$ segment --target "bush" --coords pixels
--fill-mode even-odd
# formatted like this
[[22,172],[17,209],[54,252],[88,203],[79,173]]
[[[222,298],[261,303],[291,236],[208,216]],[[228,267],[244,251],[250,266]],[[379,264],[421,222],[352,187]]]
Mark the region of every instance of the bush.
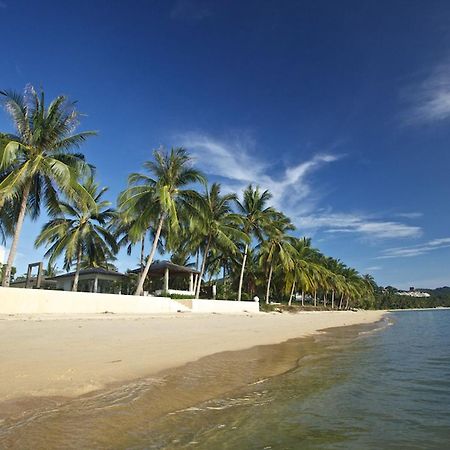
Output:
[[176,294],[169,294],[168,297],[169,295],[171,299],[193,299],[196,297],[192,295]]

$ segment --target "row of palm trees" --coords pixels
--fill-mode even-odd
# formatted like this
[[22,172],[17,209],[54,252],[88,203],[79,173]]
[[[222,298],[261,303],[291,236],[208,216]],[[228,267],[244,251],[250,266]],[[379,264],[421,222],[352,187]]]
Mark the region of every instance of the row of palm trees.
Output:
[[[77,290],[79,272],[83,264],[93,267],[104,266],[113,260],[120,247],[126,247],[129,254],[134,246],[140,247],[140,271],[135,290],[135,295],[142,295],[149,270],[157,252],[170,254],[173,262],[184,264],[196,264],[200,272],[195,288],[195,297],[200,297],[203,282],[222,275],[223,295],[238,300],[252,298],[255,294],[263,295],[267,304],[271,298],[285,298],[290,305],[296,293],[301,293],[302,305],[308,297],[316,307],[319,300],[333,308],[347,308],[373,293],[370,281],[339,261],[325,256],[312,246],[310,239],[294,237],[295,228],[290,219],[270,205],[271,193],[249,184],[240,198],[235,194],[222,193],[220,183],[208,184],[204,175],[196,169],[188,152],[182,148],[154,151],[152,160],[143,164],[143,172],[130,174],[128,186],[119,196],[116,210],[103,198],[106,188],[101,189],[95,181],[95,170],[77,150],[88,137],[95,135],[92,131],[75,133],[80,114],[66,97],[60,95],[46,107],[44,94],[28,86],[23,95],[8,91],[0,92],[4,106],[14,122],[16,134],[0,135],[0,239],[11,235],[11,246],[3,276],[3,286],[8,286],[24,219],[27,215],[35,220],[44,206],[50,219],[43,227],[35,242],[37,247],[45,246],[50,265],[63,256],[64,268],[76,267],[73,290]],[[152,242],[146,255],[147,241]]]

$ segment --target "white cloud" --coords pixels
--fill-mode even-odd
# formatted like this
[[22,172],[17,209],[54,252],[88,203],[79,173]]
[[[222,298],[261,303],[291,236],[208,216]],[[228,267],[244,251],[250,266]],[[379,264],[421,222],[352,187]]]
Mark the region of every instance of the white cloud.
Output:
[[416,124],[438,122],[450,118],[450,63],[447,62],[437,65],[428,76],[420,83],[409,87],[404,93],[406,99],[410,106],[404,115],[404,120],[406,124]]
[[364,272],[370,272],[382,270],[382,267],[380,266],[369,266],[371,267],[366,267],[364,270]]
[[321,213],[299,218],[299,226],[310,229],[323,229],[328,233],[356,233],[372,239],[414,238],[420,236],[422,232],[421,228],[417,226],[412,226],[393,221],[379,220],[373,219],[361,214],[329,213],[323,212]]
[[413,257],[425,254],[437,250],[450,247],[450,237],[431,240],[419,245],[404,247],[398,247],[392,248],[385,250],[381,256],[377,257],[377,259],[387,259],[398,258]]
[[263,189],[268,189],[273,195],[273,205],[293,216],[295,211],[299,212],[304,210],[311,199],[306,202],[306,198],[314,196],[308,178],[311,173],[330,163],[337,161],[340,157],[339,155],[325,154],[317,154],[308,160],[286,168],[280,168],[258,157],[254,143],[250,140],[245,138],[235,139],[230,142],[220,141],[204,134],[194,133],[189,133],[180,137],[182,142],[191,152],[196,159],[196,164],[207,173],[223,179],[223,187],[228,190],[238,192],[251,183],[258,185]]
[[410,219],[417,219],[422,217],[423,215],[423,213],[419,212],[407,212],[403,213],[397,213],[396,216],[398,217]]
[[268,189],[273,195],[273,205],[287,214],[304,234],[310,231],[321,229],[329,233],[355,233],[371,239],[411,238],[420,236],[422,232],[420,227],[405,224],[395,221],[379,220],[367,217],[362,214],[349,214],[326,211],[317,211],[317,203],[321,191],[311,183],[310,174],[340,159],[342,155],[327,153],[319,153],[305,161],[296,163],[286,168],[269,162],[258,155],[255,143],[246,137],[227,141],[219,140],[205,134],[197,133],[188,133],[177,137],[177,140],[187,147],[196,159],[196,165],[209,175],[219,178],[225,191],[241,192],[249,183],[257,184],[263,189]]

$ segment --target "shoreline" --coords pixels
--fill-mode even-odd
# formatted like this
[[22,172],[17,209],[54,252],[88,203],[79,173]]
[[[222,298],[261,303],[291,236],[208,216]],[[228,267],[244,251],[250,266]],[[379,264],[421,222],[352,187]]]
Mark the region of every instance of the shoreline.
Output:
[[236,315],[192,315],[188,314],[143,316],[104,315],[100,316],[14,316],[0,317],[0,329],[2,365],[0,369],[0,399],[4,417],[18,414],[45,399],[59,402],[75,398],[110,387],[168,372],[203,358],[225,352],[237,352],[259,346],[274,345],[320,333],[325,329],[355,325],[370,324],[382,319],[386,311],[327,311],[323,312],[305,312],[294,314],[280,313]]

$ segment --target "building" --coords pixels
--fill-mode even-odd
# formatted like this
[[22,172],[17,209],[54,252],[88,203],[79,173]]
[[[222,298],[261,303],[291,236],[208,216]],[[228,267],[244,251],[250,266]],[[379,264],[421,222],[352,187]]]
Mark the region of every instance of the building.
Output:
[[[147,277],[152,281],[151,286],[151,294],[160,295],[163,293],[191,296],[195,296],[195,287],[197,284],[200,272],[192,267],[178,265],[166,260],[162,261],[156,261],[151,264]],[[140,267],[129,272],[139,274],[141,271]]]
[[[109,293],[121,293],[121,284],[129,279],[127,275],[114,271],[101,268],[88,268],[79,271],[78,292]],[[30,277],[30,271],[26,279],[18,280],[11,283],[11,287],[24,288],[40,288],[67,291],[71,291],[75,277],[75,272],[66,273],[52,277],[48,277],[41,275],[34,277]]]

